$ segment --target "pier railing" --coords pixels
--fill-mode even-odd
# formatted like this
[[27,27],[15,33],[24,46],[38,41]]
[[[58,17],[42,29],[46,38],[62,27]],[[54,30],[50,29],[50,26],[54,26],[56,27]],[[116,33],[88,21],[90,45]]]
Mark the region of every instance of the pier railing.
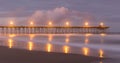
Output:
[[0,26],[0,33],[3,34],[75,34],[73,33],[78,34],[76,33],[80,34],[89,33],[97,34],[102,33],[106,33],[108,28],[110,27],[104,26],[86,26],[88,27],[84,26]]

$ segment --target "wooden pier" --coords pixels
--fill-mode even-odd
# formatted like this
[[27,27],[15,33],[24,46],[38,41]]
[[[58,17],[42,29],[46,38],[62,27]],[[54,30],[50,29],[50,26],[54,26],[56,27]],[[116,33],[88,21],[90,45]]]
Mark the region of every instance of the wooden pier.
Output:
[[108,28],[110,27],[104,26],[86,26],[88,27],[84,26],[0,26],[0,33],[3,34],[79,34],[90,33],[97,34],[102,33],[106,33]]

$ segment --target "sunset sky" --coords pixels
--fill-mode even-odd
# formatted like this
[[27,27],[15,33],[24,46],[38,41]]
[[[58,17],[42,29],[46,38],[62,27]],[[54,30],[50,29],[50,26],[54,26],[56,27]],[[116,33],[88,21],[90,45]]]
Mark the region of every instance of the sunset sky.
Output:
[[92,24],[90,25],[98,25],[100,21],[101,22],[105,22],[106,25],[110,26],[112,31],[120,31],[119,29],[120,25],[120,0],[0,0],[0,25],[4,25],[8,24],[8,21],[11,20],[15,21],[17,24],[21,25],[25,25],[27,24],[29,20],[33,20],[38,24],[46,22],[53,19],[54,23],[62,23],[66,21],[67,20],[72,21],[70,22],[74,25],[82,25],[84,21],[88,21]]

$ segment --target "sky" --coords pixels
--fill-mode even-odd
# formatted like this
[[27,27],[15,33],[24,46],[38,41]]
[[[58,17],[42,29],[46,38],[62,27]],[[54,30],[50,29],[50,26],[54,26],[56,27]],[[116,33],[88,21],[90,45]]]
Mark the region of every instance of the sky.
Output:
[[10,20],[15,22],[17,26],[18,25],[27,25],[29,21],[36,21],[34,22],[38,25],[46,24],[48,21],[52,21],[57,25],[61,25],[66,21],[70,21],[72,25],[84,25],[82,24],[86,21],[90,22],[90,25],[97,25],[101,22],[103,22],[106,24],[104,25],[110,26],[110,31],[114,31],[119,32],[120,30],[120,20],[120,7],[119,9],[120,3],[119,5],[120,0],[0,0],[0,25],[7,25]]

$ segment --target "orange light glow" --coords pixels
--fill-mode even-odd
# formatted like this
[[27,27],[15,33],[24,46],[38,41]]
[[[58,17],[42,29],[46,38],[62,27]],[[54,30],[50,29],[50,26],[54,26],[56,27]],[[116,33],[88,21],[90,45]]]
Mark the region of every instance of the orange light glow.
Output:
[[9,37],[12,37],[10,38],[17,36],[14,34],[10,34]]
[[88,44],[89,40],[87,36],[85,39],[85,44]]
[[68,22],[66,22],[66,26],[69,26],[71,24]]
[[105,36],[107,35],[103,33],[99,34],[104,37]]
[[64,49],[64,53],[69,53],[69,47],[68,46],[64,46],[63,49]]
[[89,50],[87,47],[84,47],[83,50],[84,55],[88,56]]
[[33,34],[28,35],[30,36],[30,40],[34,40],[32,39],[36,36]]
[[68,34],[66,34],[66,37],[69,38],[71,36]]
[[30,24],[31,26],[34,25],[33,21],[31,21]]
[[28,49],[31,51],[33,48],[33,42],[28,42]]
[[89,26],[89,23],[87,22],[85,22],[85,26]]
[[51,52],[52,46],[51,44],[47,44],[47,52]]
[[8,40],[9,48],[12,48],[13,44],[13,40],[11,39]]
[[51,34],[47,36],[49,37],[48,38],[49,42],[51,42],[53,38]]
[[100,63],[103,63],[101,60]]
[[99,52],[99,57],[102,58],[103,58],[103,55],[104,53],[102,49],[100,49]]
[[52,22],[47,23],[51,26],[52,24]]
[[67,44],[69,42],[69,38],[66,38],[65,41]]
[[10,25],[13,25],[14,24],[13,21],[10,21]]
[[90,33],[84,35],[87,37],[88,37],[92,35],[93,34],[88,34]]
[[104,26],[104,23],[102,22],[101,21],[100,26]]

